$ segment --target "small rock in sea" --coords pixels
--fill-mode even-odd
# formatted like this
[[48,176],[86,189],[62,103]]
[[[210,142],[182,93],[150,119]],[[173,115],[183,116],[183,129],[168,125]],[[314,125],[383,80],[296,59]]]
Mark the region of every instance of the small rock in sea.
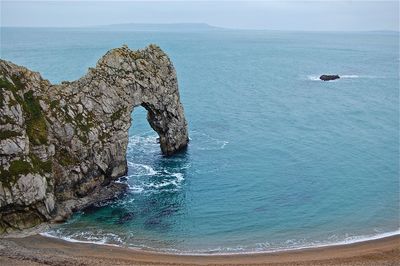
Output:
[[341,77],[338,75],[321,75],[320,78],[320,80],[327,81],[339,79]]
[[119,224],[123,224],[133,219],[134,217],[135,216],[133,212],[128,212],[130,213],[126,213],[122,215],[121,215],[116,223]]

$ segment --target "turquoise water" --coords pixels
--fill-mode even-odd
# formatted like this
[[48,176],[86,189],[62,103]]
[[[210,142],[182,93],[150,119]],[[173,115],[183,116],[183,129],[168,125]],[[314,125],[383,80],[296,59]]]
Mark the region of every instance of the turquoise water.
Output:
[[[132,48],[140,48],[155,42],[169,54],[177,70],[181,96],[189,126],[191,142],[187,152],[164,159],[156,142],[156,136],[147,123],[144,109],[140,108],[134,111],[128,151],[129,174],[120,180],[129,184],[130,190],[123,199],[76,214],[66,223],[55,227],[47,234],[72,240],[87,241],[174,252],[189,252],[200,253],[268,251],[349,242],[393,233],[399,229],[399,33],[324,33],[260,31],[142,32],[65,29],[3,29],[1,33],[1,57],[40,72],[52,82],[77,79],[109,49],[126,43]],[[317,77],[325,72],[342,75],[340,80],[329,82],[318,81]]]

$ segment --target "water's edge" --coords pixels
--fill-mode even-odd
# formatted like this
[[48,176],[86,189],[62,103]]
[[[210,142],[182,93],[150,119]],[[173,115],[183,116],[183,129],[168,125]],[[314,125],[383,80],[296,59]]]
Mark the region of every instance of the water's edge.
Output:
[[283,252],[297,251],[329,247],[342,246],[365,242],[373,241],[395,236],[400,236],[400,228],[397,230],[378,234],[370,236],[359,236],[353,237],[349,240],[345,240],[337,242],[328,243],[326,244],[314,245],[302,246],[290,248],[283,248],[267,250],[258,251],[218,252],[206,253],[208,252],[168,252],[164,250],[162,251],[156,249],[136,247],[130,247],[113,244],[105,243],[101,242],[91,241],[78,240],[66,237],[60,237],[52,235],[46,232],[39,233],[42,237],[54,238],[73,243],[80,243],[100,245],[118,247],[136,251],[148,252],[160,254],[173,255],[203,256],[235,255],[258,254],[263,254]]

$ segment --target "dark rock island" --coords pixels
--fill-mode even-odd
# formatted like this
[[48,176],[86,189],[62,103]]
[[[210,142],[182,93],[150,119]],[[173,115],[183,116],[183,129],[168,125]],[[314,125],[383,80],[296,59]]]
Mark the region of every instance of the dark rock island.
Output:
[[128,130],[131,125],[131,114],[135,106],[143,106],[148,112],[147,119],[152,128],[158,133],[161,150],[165,155],[171,155],[187,146],[188,142],[188,131],[183,108],[180,102],[176,73],[168,56],[157,46],[151,45],[143,50],[133,51],[124,46],[107,52],[98,62],[95,68],[90,68],[87,74],[78,80],[54,85],[42,78],[40,74],[0,59],[0,233],[18,229],[28,228],[46,221],[63,221],[75,211],[118,196],[124,192],[125,185],[113,181],[127,173],[126,153],[128,141]]
[[320,80],[327,81],[339,79],[341,77],[338,75],[321,75],[320,78]]

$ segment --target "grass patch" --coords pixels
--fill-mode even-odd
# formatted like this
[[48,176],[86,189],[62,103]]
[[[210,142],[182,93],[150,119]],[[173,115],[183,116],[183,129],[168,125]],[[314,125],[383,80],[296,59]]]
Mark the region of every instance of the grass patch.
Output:
[[[26,122],[26,128],[27,134],[32,144],[36,145],[45,144],[47,143],[47,128],[46,121],[42,112],[39,102],[38,98],[34,96],[33,91],[31,90],[27,92],[21,97],[18,91],[24,87],[24,85],[19,77],[15,76],[11,78],[13,79],[14,84],[3,78],[0,79],[0,86],[9,90],[12,92],[16,100],[22,107],[25,114]],[[4,102],[4,96],[1,96],[0,103],[3,104]]]
[[11,177],[16,177],[19,175],[25,175],[29,173],[32,173],[33,171],[31,164],[29,162],[22,160],[15,160],[11,162],[11,163],[8,171]]
[[54,100],[50,102],[50,108],[53,109],[59,108],[60,104],[60,101],[58,100]]
[[41,161],[37,156],[31,153],[29,156],[31,163],[27,160],[29,160],[27,156],[23,159],[15,160],[11,162],[8,170],[0,169],[0,180],[1,184],[9,188],[11,188],[13,184],[15,184],[19,178],[20,175],[35,174],[35,173],[43,175],[47,173],[51,173],[53,169],[53,165],[52,160],[45,161]]
[[15,89],[15,88],[14,84],[13,84],[7,80],[3,78],[0,78],[0,86],[1,88],[5,88],[11,90]]
[[29,156],[32,162],[33,167],[32,168],[32,172],[43,174],[47,173],[51,173],[53,168],[52,169],[53,165],[52,160],[43,161],[39,159],[36,155],[32,154],[29,155]]
[[77,125],[80,130],[86,133],[88,133],[89,132],[91,127],[92,127],[92,124],[88,122],[88,120],[84,118],[83,114],[82,113],[78,113],[75,118],[76,125]]
[[[0,78],[0,88],[4,88],[10,90],[14,90],[15,88],[14,84],[13,84],[7,80],[3,78]],[[5,98],[4,97],[3,90],[0,90],[0,107],[1,109],[4,105]]]
[[57,160],[62,166],[66,166],[75,165],[79,162],[68,150],[64,149],[60,149],[57,153],[56,156]]
[[5,131],[0,131],[0,140],[2,140],[14,137],[21,136],[21,134],[20,133],[8,130],[3,130]]
[[33,94],[32,90],[24,94],[24,101],[22,105],[24,110],[27,115],[26,124],[26,130],[30,140],[32,143],[38,145],[47,143],[47,125],[40,106],[39,101]]

